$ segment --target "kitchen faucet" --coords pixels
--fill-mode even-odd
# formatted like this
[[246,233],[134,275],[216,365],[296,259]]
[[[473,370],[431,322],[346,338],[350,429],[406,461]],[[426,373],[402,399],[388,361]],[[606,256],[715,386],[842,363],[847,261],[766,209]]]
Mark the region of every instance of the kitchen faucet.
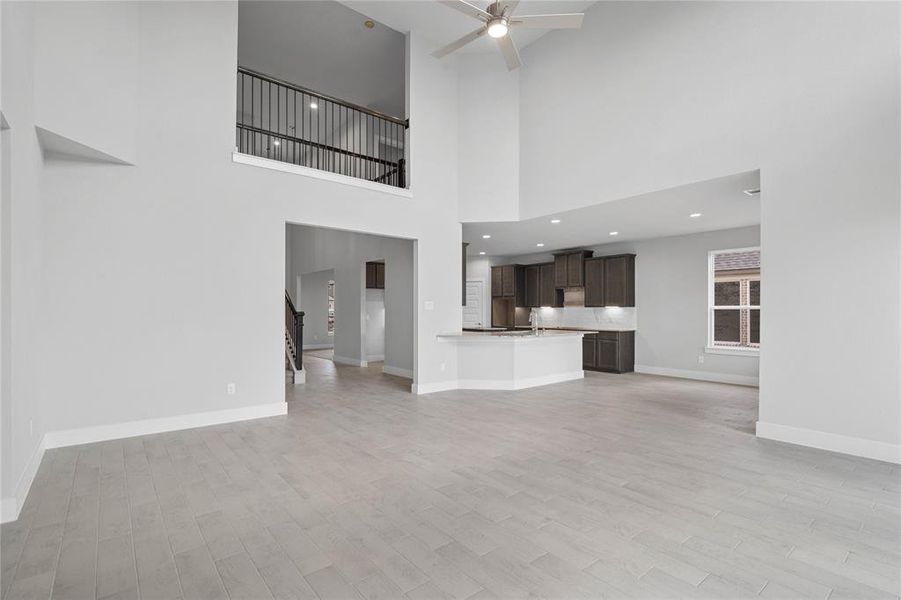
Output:
[[531,308],[529,318],[529,322],[531,326],[533,333],[538,334],[539,329],[540,325],[540,314],[537,308]]

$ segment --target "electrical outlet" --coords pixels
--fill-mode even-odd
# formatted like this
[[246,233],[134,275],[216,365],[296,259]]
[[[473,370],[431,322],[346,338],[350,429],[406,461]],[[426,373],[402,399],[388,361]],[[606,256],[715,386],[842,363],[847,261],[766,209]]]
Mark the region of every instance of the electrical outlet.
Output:
[[434,310],[435,306],[434,301],[425,301],[424,304],[424,308],[426,311],[430,311]]
[[228,383],[227,388],[227,394],[230,395],[235,395],[236,393],[236,384],[234,383]]
[[698,364],[703,364],[705,360],[705,358],[703,354],[699,354],[698,357]]

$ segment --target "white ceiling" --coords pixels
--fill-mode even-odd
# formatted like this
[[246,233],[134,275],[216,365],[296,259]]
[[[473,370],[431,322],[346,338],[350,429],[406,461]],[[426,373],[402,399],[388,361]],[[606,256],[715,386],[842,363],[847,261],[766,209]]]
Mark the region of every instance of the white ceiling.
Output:
[[[522,221],[463,224],[463,240],[470,243],[466,253],[476,256],[481,250],[492,256],[510,256],[619,242],[688,234],[760,224],[760,196],[748,196],[742,191],[759,187],[759,171],[751,171],[605,203]],[[688,216],[693,213],[702,213],[697,219]],[[561,219],[559,224],[550,223],[555,218]],[[619,235],[609,236],[610,231],[617,231]],[[490,235],[491,239],[482,239],[484,234]],[[545,243],[539,248],[536,243]]]
[[[403,33],[414,30],[432,43],[432,50],[439,48],[478,28],[478,22],[460,12],[430,0],[340,0],[344,4]],[[514,15],[572,13],[584,11],[597,0],[522,0],[515,11]],[[517,46],[521,49],[538,39],[550,30],[516,30],[512,35]],[[465,53],[480,53],[497,52],[494,40],[484,37],[457,51]],[[481,8],[485,8],[491,3],[484,0],[467,0]]]

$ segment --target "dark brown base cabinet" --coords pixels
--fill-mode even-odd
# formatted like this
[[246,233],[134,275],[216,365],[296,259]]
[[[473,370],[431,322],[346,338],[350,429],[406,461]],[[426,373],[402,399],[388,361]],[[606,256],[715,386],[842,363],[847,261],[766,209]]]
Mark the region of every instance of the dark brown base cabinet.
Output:
[[617,373],[633,372],[634,368],[634,331],[604,331],[596,333],[584,334],[583,339],[583,369]]

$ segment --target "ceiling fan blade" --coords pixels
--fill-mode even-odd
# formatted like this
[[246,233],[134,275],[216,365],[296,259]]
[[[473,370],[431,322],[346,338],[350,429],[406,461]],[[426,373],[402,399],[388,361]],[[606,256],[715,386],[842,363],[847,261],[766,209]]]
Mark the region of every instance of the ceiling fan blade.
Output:
[[472,4],[463,0],[439,0],[440,3],[479,20],[486,21],[492,17],[491,14]]
[[521,66],[519,54],[515,45],[510,36],[508,35],[497,39],[497,43],[507,65],[509,71],[514,70]]
[[436,58],[441,58],[468,44],[484,35],[487,31],[485,27],[480,27],[480,28],[439,49],[431,54]]
[[581,27],[584,15],[580,13],[573,14],[524,15],[511,18],[510,25],[521,28],[544,29],[573,29]]

